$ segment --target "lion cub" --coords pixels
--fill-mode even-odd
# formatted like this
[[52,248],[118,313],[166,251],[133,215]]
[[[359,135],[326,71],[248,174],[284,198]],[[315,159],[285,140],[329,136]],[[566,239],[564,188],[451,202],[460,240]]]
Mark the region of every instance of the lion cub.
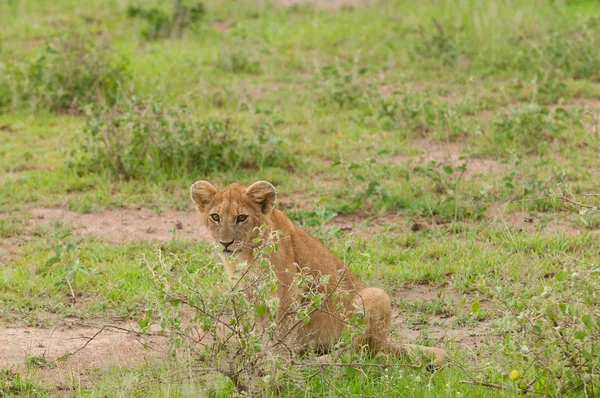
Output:
[[[418,350],[433,356],[432,364],[441,365],[445,360],[446,355],[443,349],[408,344],[396,345],[388,341],[391,325],[392,310],[389,295],[380,288],[364,287],[350,269],[323,245],[301,228],[294,224],[279,210],[273,207],[278,194],[273,185],[263,180],[246,187],[235,183],[219,190],[206,181],[198,181],[191,186],[190,193],[205,226],[222,249],[221,254],[228,275],[233,279],[236,265],[240,261],[252,262],[254,258],[253,250],[261,244],[254,241],[258,235],[257,228],[265,224],[272,231],[278,230],[282,232],[279,242],[279,250],[270,254],[269,258],[279,283],[276,293],[280,301],[279,317],[285,317],[298,292],[298,287],[294,285],[294,275],[302,270],[312,275],[316,281],[323,275],[329,275],[328,284],[318,287],[327,299],[319,310],[312,313],[307,324],[299,324],[294,333],[294,346],[300,350],[311,349],[326,351],[339,339],[346,324],[342,308],[349,313],[357,308],[364,312],[366,331],[353,342],[357,348],[366,345],[372,352],[381,352],[398,356],[404,351]],[[332,294],[334,290],[348,294]]]

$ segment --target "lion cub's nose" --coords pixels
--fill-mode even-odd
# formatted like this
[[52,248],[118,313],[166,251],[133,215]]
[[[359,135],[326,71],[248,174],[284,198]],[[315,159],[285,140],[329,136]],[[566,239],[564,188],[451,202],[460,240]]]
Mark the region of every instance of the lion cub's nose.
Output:
[[229,245],[230,245],[234,243],[234,240],[233,240],[229,242],[227,242],[219,241],[220,244],[223,245],[225,251],[227,251]]

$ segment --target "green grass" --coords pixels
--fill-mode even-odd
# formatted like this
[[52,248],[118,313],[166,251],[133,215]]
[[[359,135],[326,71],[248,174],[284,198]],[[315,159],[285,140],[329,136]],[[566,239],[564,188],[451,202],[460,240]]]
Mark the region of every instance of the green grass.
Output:
[[[577,375],[538,365],[547,340],[566,352],[581,349],[581,362],[563,368],[583,370],[600,355],[599,336],[588,320],[598,321],[596,260],[600,254],[598,179],[600,88],[600,4],[594,0],[534,1],[433,0],[425,2],[383,0],[372,6],[323,10],[306,4],[283,8],[275,2],[206,0],[206,14],[181,34],[147,40],[148,21],[127,17],[128,2],[46,0],[34,2],[13,1],[0,4],[0,254],[0,322],[5,326],[51,326],[59,319],[112,322],[140,319],[146,312],[152,292],[152,274],[143,259],[154,259],[157,248],[180,257],[193,269],[221,270],[210,257],[210,245],[199,242],[124,242],[112,245],[94,236],[72,236],[72,226],[60,223],[32,228],[28,208],[58,207],[81,213],[127,208],[192,210],[187,187],[200,178],[219,184],[268,180],[276,186],[286,213],[343,257],[366,284],[381,286],[394,293],[415,284],[452,290],[458,301],[445,297],[414,301],[393,297],[408,328],[430,327],[432,316],[448,313],[451,326],[468,332],[484,322],[491,324],[490,344],[467,353],[455,342],[432,340],[421,330],[422,343],[447,345],[456,364],[435,373],[413,368],[332,368],[306,380],[304,388],[284,383],[268,393],[295,396],[335,395],[420,396],[518,396],[525,385],[550,395],[583,394],[570,383]],[[213,396],[228,396],[233,386],[228,379],[204,373],[191,378],[177,376],[193,365],[167,362],[126,369],[118,366],[100,370],[92,385],[78,386],[78,395],[181,396],[202,390]],[[16,372],[2,369],[0,396],[53,394]],[[551,336],[529,328],[556,313],[567,334]],[[171,12],[171,2],[158,0],[132,3]],[[581,307],[562,311],[570,296],[580,298]],[[503,389],[460,383],[466,380],[499,384]],[[204,274],[201,284],[218,284],[220,276]],[[551,363],[562,364],[561,352],[542,357]],[[507,378],[513,367],[524,374],[518,382]],[[585,354],[578,341],[595,347]],[[148,389],[165,378],[162,388]],[[304,378],[316,370],[301,369]]]
[[51,397],[50,390],[47,386],[41,385],[32,380],[30,374],[22,375],[17,372],[12,371],[9,369],[1,369],[0,372],[0,394],[7,397],[17,396],[24,397]]

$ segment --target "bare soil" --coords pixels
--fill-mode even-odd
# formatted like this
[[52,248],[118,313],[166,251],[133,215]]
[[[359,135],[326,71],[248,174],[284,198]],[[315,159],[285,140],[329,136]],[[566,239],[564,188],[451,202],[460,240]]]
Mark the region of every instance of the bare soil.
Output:
[[[111,365],[125,366],[136,365],[154,359],[164,358],[169,342],[163,338],[142,338],[136,332],[136,322],[119,324],[114,328],[106,328],[85,346],[89,339],[101,330],[103,325],[85,324],[78,320],[68,319],[56,319],[54,328],[0,328],[0,366],[25,371],[25,359],[30,356],[42,365],[35,373],[39,380],[52,383],[61,389],[68,388],[70,378],[83,385],[93,380],[93,370]],[[29,219],[23,235],[3,240],[0,245],[0,253],[6,259],[18,252],[20,244],[24,239],[31,239],[36,229],[57,222],[69,225],[76,236],[98,236],[108,243],[131,241],[205,240],[210,242],[211,236],[201,224],[199,216],[194,212],[187,213],[168,210],[161,214],[145,209],[126,209],[87,214],[81,214],[62,209],[37,207],[30,209],[24,217]],[[62,361],[57,359],[69,352],[73,353],[84,346],[82,350]]]
[[493,222],[511,229],[517,232],[524,232],[530,234],[539,234],[543,236],[553,236],[557,234],[574,235],[586,233],[596,234],[600,233],[599,229],[588,229],[574,225],[571,221],[561,216],[560,213],[552,214],[552,219],[544,219],[538,215],[525,211],[507,211],[501,206],[493,206],[488,209],[485,216]]
[[29,222],[31,227],[41,226],[59,221],[71,226],[75,235],[82,236],[90,235],[102,237],[107,243],[117,243],[127,241],[166,241],[174,239],[183,240],[201,240],[210,241],[211,237],[206,229],[201,224],[201,220],[196,212],[179,212],[172,210],[168,210],[160,214],[144,208],[136,209],[107,210],[97,213],[81,214],[62,209],[50,208],[32,208],[28,210],[32,217]]
[[[454,326],[457,316],[434,315],[428,317],[428,326],[409,327],[406,322],[407,314],[396,311],[392,323],[393,332],[397,333],[402,342],[410,342],[416,340],[425,332],[428,338],[436,341],[438,346],[442,347],[451,344],[460,350],[471,350],[479,348],[495,337],[492,332],[488,321],[479,322],[470,326],[458,327]],[[460,306],[461,295],[449,288],[440,288],[427,285],[417,285],[397,290],[393,292],[391,296],[410,301],[433,301],[442,297]]]
[[85,386],[93,379],[93,370],[114,365],[131,366],[166,357],[168,342],[165,338],[155,337],[142,337],[136,331],[137,326],[132,322],[103,328],[103,325],[84,324],[79,321],[67,319],[61,321],[52,328],[0,328],[0,368],[11,368],[22,372],[26,370],[26,358],[29,358],[31,368],[35,369],[35,377],[40,381],[53,383],[59,389],[68,388],[70,381]]
[[298,4],[306,4],[315,7],[327,10],[336,10],[341,8],[345,6],[358,7],[365,7],[376,4],[378,0],[277,0],[276,3],[282,6],[287,7],[292,6]]
[[230,29],[230,24],[226,21],[220,20],[216,20],[212,22],[212,27],[219,32],[224,32]]
[[412,147],[417,151],[417,155],[397,155],[391,158],[394,162],[403,163],[413,162],[417,159],[425,163],[429,161],[434,161],[447,164],[454,168],[460,166],[465,165],[466,169],[463,176],[465,178],[473,178],[479,175],[484,175],[492,173],[501,173],[504,169],[504,165],[496,160],[483,158],[475,158],[469,155],[468,149],[465,144],[456,142],[449,142],[445,143],[426,140],[420,140],[412,143]]

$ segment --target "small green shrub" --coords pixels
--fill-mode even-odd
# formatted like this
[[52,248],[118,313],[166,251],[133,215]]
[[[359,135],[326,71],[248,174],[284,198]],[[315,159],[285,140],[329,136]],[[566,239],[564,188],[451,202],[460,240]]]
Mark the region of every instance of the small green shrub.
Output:
[[293,220],[297,222],[301,225],[305,227],[320,227],[324,225],[335,217],[338,214],[326,207],[315,207],[314,209],[308,210],[296,210],[294,209],[286,210],[286,214]]
[[49,388],[33,381],[30,375],[22,375],[19,373],[10,369],[4,368],[6,369],[0,369],[0,396],[5,397],[15,397],[19,396],[32,397],[49,397],[51,396]]
[[0,237],[5,238],[16,236],[22,233],[24,229],[25,224],[25,220],[17,217],[11,216],[0,217]]
[[225,72],[237,74],[261,74],[261,64],[255,54],[247,50],[242,42],[239,43],[232,43],[222,48],[219,54],[218,67]]
[[71,165],[79,170],[97,173],[106,172],[125,179],[143,179],[161,176],[172,178],[191,174],[202,175],[211,172],[249,168],[278,167],[293,168],[293,159],[282,143],[271,124],[266,122],[259,124],[252,133],[245,133],[229,118],[200,118],[186,105],[167,106],[158,100],[133,98],[117,107],[89,107],[86,113],[87,119],[84,131],[84,142],[81,153],[74,154]]
[[496,145],[507,145],[511,148],[526,154],[544,154],[547,152],[549,145],[558,140],[563,142],[567,139],[563,135],[568,129],[570,124],[581,124],[572,117],[569,112],[561,108],[551,112],[548,108],[535,106],[528,106],[517,110],[511,114],[502,114],[494,121],[493,128],[493,140]]
[[174,0],[171,14],[161,9],[155,7],[149,8],[138,6],[130,5],[127,11],[127,15],[131,18],[138,18],[146,21],[146,25],[141,32],[143,38],[147,40],[155,40],[173,37],[181,37],[184,31],[200,21],[204,16],[206,12],[204,4],[200,2],[191,5],[187,5],[181,0]]
[[499,355],[491,366],[497,372],[507,374],[505,388],[514,391],[530,391],[553,397],[566,396],[595,396],[600,382],[600,295],[600,271],[597,265],[589,264],[577,264],[570,269],[566,267],[552,275],[541,291],[529,294],[522,294],[524,290],[499,286],[493,289],[494,298],[502,302],[507,310],[498,327],[503,329],[503,340],[499,347]]
[[599,80],[600,76],[600,55],[597,50],[598,45],[597,22],[589,21],[581,25],[573,27],[572,33],[558,32],[553,32],[541,38],[531,38],[520,36],[509,39],[510,56],[495,57],[495,67],[499,70],[513,73],[518,71],[528,75],[534,75],[538,77],[585,79]]
[[361,67],[355,63],[349,66],[337,64],[328,65],[321,68],[315,76],[315,84],[320,90],[320,96],[317,101],[324,106],[329,106],[330,103],[334,103],[341,109],[353,109],[368,108],[370,98],[379,96],[373,85],[364,81],[364,76],[367,72],[367,68]]
[[392,124],[391,129],[398,129],[412,131],[420,134],[424,134],[431,131],[433,127],[437,124],[437,108],[430,99],[423,95],[415,93],[408,93],[400,99],[395,99],[391,104],[386,107],[386,114]]
[[108,41],[98,41],[93,34],[66,34],[46,43],[33,58],[21,57],[13,54],[0,60],[0,107],[22,108],[27,107],[33,110],[45,108],[60,112],[69,111],[78,111],[87,104],[97,102],[115,103],[120,87],[130,80],[127,58],[115,52]]
[[[363,311],[358,308],[346,311],[340,311],[341,300],[349,300],[349,294],[344,288],[331,284],[330,275],[312,274],[308,268],[298,268],[290,278],[297,291],[289,302],[280,302],[279,296],[285,288],[276,275],[270,258],[279,248],[282,231],[272,231],[264,224],[256,230],[254,257],[250,262],[236,262],[235,276],[224,281],[222,265],[209,261],[199,261],[198,254],[182,257],[158,255],[144,259],[144,266],[151,270],[154,289],[150,290],[147,311],[138,324],[143,331],[150,331],[153,324],[160,324],[161,332],[170,337],[173,352],[186,352],[194,359],[193,363],[206,374],[226,376],[239,393],[270,395],[289,389],[291,393],[283,396],[296,396],[299,385],[304,386],[320,373],[325,362],[314,361],[322,352],[298,352],[298,331],[309,322],[313,314],[323,310],[329,299],[339,303],[337,308],[345,325],[340,341],[332,347],[327,361],[342,365],[353,359],[358,363],[368,358],[361,350],[354,348],[353,340],[365,327]],[[191,315],[194,322],[182,322]]]
[[432,19],[435,29],[431,34],[427,35],[421,30],[421,36],[422,40],[416,44],[415,52],[422,57],[434,59],[441,63],[444,66],[453,66],[457,63],[459,52],[456,42],[450,37],[446,33],[440,24],[436,19]]
[[392,95],[385,97],[380,93],[375,82],[367,80],[367,69],[354,62],[352,65],[336,64],[328,65],[320,69],[315,76],[314,82],[317,102],[324,108],[334,107],[340,110],[350,110],[354,111],[349,117],[360,126],[371,128],[376,126],[388,131],[396,131],[410,138],[415,133],[423,136],[432,132],[446,140],[456,140],[463,137],[467,134],[468,128],[462,117],[466,113],[463,109],[465,104],[443,103],[434,103],[427,92],[405,93],[396,90]]

